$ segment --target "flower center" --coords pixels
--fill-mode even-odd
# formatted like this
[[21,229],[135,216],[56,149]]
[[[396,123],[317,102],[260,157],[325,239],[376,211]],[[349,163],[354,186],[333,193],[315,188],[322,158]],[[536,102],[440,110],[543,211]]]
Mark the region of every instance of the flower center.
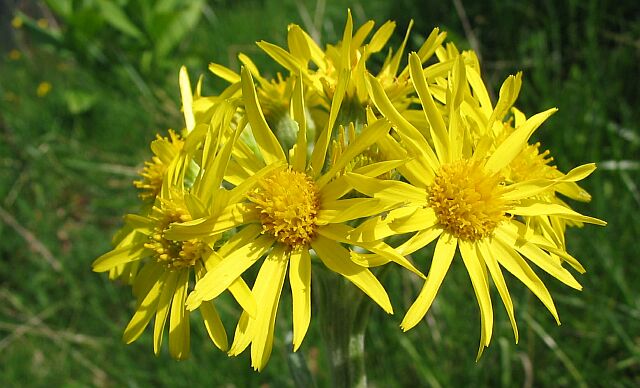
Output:
[[289,246],[295,248],[308,244],[315,236],[317,225],[317,215],[319,208],[319,199],[317,189],[313,181],[306,174],[288,169],[276,172],[261,181],[258,189],[249,195],[249,199],[258,207],[264,232],[271,234],[276,240]]
[[201,258],[205,249],[205,245],[200,240],[194,239],[186,241],[180,241],[170,240],[165,238],[165,232],[173,222],[184,222],[192,219],[186,210],[170,202],[162,204],[167,206],[159,211],[158,223],[153,234],[149,236],[148,242],[144,244],[145,248],[154,251],[154,256],[157,261],[172,269],[176,269],[194,266],[197,260]]
[[483,170],[479,162],[468,160],[462,160],[443,165],[436,175],[435,179],[428,192],[428,204],[434,210],[441,225],[446,231],[460,239],[472,242],[490,236],[499,223],[506,220],[505,212],[508,203],[500,197],[503,191],[501,175],[496,174],[490,175]]

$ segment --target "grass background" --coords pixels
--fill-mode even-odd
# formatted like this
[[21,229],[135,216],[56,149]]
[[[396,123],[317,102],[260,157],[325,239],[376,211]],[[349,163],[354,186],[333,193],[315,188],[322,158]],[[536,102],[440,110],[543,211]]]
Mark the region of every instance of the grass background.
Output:
[[[374,308],[367,331],[367,368],[372,386],[640,386],[640,268],[638,264],[640,191],[640,76],[640,5],[630,0],[615,3],[597,0],[555,2],[485,1],[422,2],[417,0],[369,1],[209,1],[174,25],[166,14],[150,14],[148,8],[163,2],[182,9],[186,3],[166,1],[114,2],[140,34],[114,20],[99,0],[38,2],[2,0],[0,6],[0,189],[0,386],[292,386],[284,337],[290,326],[290,301],[285,298],[279,313],[274,354],[262,374],[251,371],[248,353],[232,359],[212,347],[196,315],[192,322],[192,358],[182,362],[172,361],[166,351],[154,358],[149,331],[129,347],[119,340],[134,308],[129,289],[91,272],[90,263],[110,248],[110,239],[125,212],[136,210],[136,192],[130,182],[149,154],[148,143],[158,131],[181,127],[177,74],[180,64],[187,64],[193,80],[212,60],[238,69],[237,52],[246,52],[272,74],[278,70],[253,44],[260,39],[284,45],[287,24],[294,21],[326,42],[335,42],[343,28],[347,6],[352,8],[356,26],[371,18],[379,25],[389,18],[399,22],[394,41],[399,43],[410,18],[416,22],[410,47],[415,50],[432,27],[439,25],[460,48],[475,48],[481,55],[485,78],[495,96],[504,77],[523,69],[525,82],[517,105],[529,115],[556,105],[560,109],[536,134],[564,172],[581,163],[597,162],[600,168],[583,185],[594,196],[590,205],[574,204],[580,211],[609,221],[607,228],[588,227],[568,231],[568,248],[588,269],[579,279],[585,289],[579,293],[545,277],[563,322],[560,327],[533,296],[513,278],[508,278],[522,337],[516,346],[508,320],[495,294],[496,325],[492,344],[478,363],[474,361],[480,327],[478,311],[467,274],[456,261],[426,321],[405,334],[397,326],[419,287],[396,270],[383,279],[399,315],[388,318]],[[330,385],[321,340],[314,320],[302,349],[319,387]],[[223,298],[220,305],[231,337],[237,313],[234,303]],[[206,74],[204,94],[214,94],[223,84]],[[10,23],[17,11],[25,21],[18,29]],[[39,97],[37,91],[43,82],[50,83],[51,91]]]

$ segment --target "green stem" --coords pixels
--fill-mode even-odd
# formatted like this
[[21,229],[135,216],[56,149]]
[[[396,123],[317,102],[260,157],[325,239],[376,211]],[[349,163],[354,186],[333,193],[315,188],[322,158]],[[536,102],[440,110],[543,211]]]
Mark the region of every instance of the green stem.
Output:
[[331,371],[333,387],[341,388],[346,387],[367,387],[367,382],[364,358],[365,330],[371,304],[363,295],[362,291],[335,274],[324,271],[317,271],[316,283],[319,293],[315,296],[319,299],[320,311],[318,312],[320,327],[327,349]]

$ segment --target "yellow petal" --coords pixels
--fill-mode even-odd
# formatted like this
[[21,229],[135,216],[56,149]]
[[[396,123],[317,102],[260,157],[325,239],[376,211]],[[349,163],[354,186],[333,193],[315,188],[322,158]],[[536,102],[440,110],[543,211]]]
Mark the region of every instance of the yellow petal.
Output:
[[420,208],[415,206],[412,207],[408,206],[392,210],[384,216],[376,217],[367,220],[349,233],[350,240],[355,241],[375,241],[384,239],[384,238],[398,234],[391,226],[394,221],[400,219],[404,219],[412,214]]
[[510,209],[509,213],[516,215],[529,216],[550,215],[572,220],[603,226],[607,224],[606,222],[592,217],[582,215],[563,205],[551,203],[537,203],[532,203],[519,206],[515,206]]
[[515,318],[513,304],[502,272],[495,257],[496,253],[490,250],[490,245],[486,241],[481,240],[476,244],[480,251],[480,255],[479,255],[487,266],[496,287],[502,300],[510,320],[514,334],[515,342],[518,343],[519,337],[517,325]]
[[301,32],[301,28],[296,25],[290,25],[288,28],[287,40],[290,53],[296,58],[302,67],[307,67],[308,62],[311,57],[311,52],[309,46],[305,37]]
[[364,41],[374,27],[375,23],[373,20],[369,20],[359,27],[355,34],[353,36],[351,44],[354,50],[361,47],[363,45]]
[[360,253],[351,251],[350,256],[351,260],[358,265],[368,268],[371,268],[381,266],[391,262],[392,261],[388,257],[384,257],[377,254],[366,253]]
[[153,316],[155,315],[162,288],[165,282],[166,276],[163,276],[154,283],[137,308],[132,318],[125,329],[123,336],[123,341],[128,344],[132,343],[134,341],[140,336]]
[[348,243],[359,246],[398,264],[413,272],[424,279],[424,275],[420,271],[416,269],[412,263],[388,245],[381,241],[365,242],[358,242],[356,243],[349,240],[349,233],[352,229],[348,226],[343,224],[331,224],[322,227],[317,230],[320,235],[337,242]]
[[291,162],[293,169],[300,172],[304,172],[306,168],[307,154],[307,139],[306,135],[307,129],[305,108],[303,90],[303,84],[300,73],[298,77],[295,81],[291,103],[292,114],[294,121],[298,123],[298,130],[297,139],[295,147],[295,152]]
[[147,235],[151,233],[155,227],[155,221],[147,217],[135,214],[127,214],[124,218],[126,224],[137,231],[141,233],[147,234]]
[[212,73],[221,78],[233,84],[234,83],[240,82],[240,77],[237,73],[230,69],[222,65],[214,63],[210,63],[208,68]]
[[170,271],[166,275],[158,303],[157,310],[154,322],[154,352],[157,356],[160,351],[162,342],[165,324],[176,288],[178,277],[178,271]]
[[[543,270],[569,286],[576,289],[581,290],[582,287],[568,270],[563,267],[557,260],[553,260],[550,256],[541,249],[535,245],[524,241],[519,241],[514,247],[516,251],[525,256],[537,266]],[[503,242],[507,241],[513,237],[509,235],[509,232],[504,228],[497,228],[494,235]]]
[[[421,63],[423,63],[432,56],[435,51],[442,43],[446,37],[446,32],[439,33],[439,28],[434,28],[420,48],[417,53],[420,59]],[[407,66],[401,73],[398,78],[401,79],[404,77],[409,70]]]
[[308,249],[305,248],[296,250],[291,253],[289,276],[293,302],[293,352],[297,351],[301,344],[305,336],[309,326],[311,317],[311,261]]
[[183,269],[179,274],[175,291],[171,306],[169,328],[169,352],[172,357],[179,360],[186,359],[190,351],[190,335],[189,312],[185,307],[185,303],[189,281],[189,271]]
[[146,263],[138,273],[132,286],[132,293],[138,301],[138,306],[149,292],[154,285],[158,282],[160,278],[164,276],[166,271],[166,267],[154,260]]
[[338,83],[335,89],[331,104],[330,112],[326,127],[323,129],[316,142],[311,157],[311,168],[315,176],[319,176],[323,168],[334,125],[339,113],[350,77],[350,71],[344,70],[339,74]]
[[[223,325],[220,317],[215,307],[212,302],[206,302],[201,304],[199,308],[208,334],[215,346],[224,351],[228,350],[228,341],[226,331]],[[196,264],[196,282],[203,277],[206,271],[202,264]]]
[[214,235],[244,224],[258,221],[259,217],[254,205],[243,203],[236,203],[226,207],[217,215],[207,217],[181,223],[177,223],[171,224],[170,228],[165,232],[165,238],[172,240],[189,240],[195,238],[200,238]]
[[357,156],[374,144],[380,137],[386,135],[391,127],[390,123],[386,119],[381,119],[370,125],[364,127],[361,133],[348,146],[327,172],[318,179],[316,184],[320,190],[327,183],[341,170]]
[[92,266],[94,272],[105,272],[116,266],[131,262],[137,260],[141,260],[150,254],[149,250],[145,248],[143,242],[135,245],[128,245],[118,248],[106,253],[95,260]]
[[425,229],[419,231],[415,234],[407,241],[396,248],[399,253],[403,255],[407,255],[411,254],[420,249],[428,245],[442,234],[443,230],[437,226],[433,226],[433,227]]
[[352,172],[362,175],[373,177],[377,177],[381,175],[385,174],[407,163],[407,160],[387,160],[385,161],[377,162],[366,165],[361,167],[355,168]]
[[426,314],[430,307],[452,262],[457,246],[457,239],[449,234],[445,234],[438,239],[430,269],[423,287],[418,296],[405,315],[401,324],[402,331],[406,331],[416,326]]
[[294,74],[298,72],[301,66],[297,58],[282,48],[276,45],[269,43],[265,41],[260,41],[255,43],[273,59],[278,63]]
[[439,159],[444,163],[451,161],[447,151],[449,147],[448,135],[444,121],[441,114],[436,106],[423,74],[421,61],[416,53],[411,53],[409,59],[411,79],[420,99],[421,103],[423,107],[423,111],[430,125],[431,137],[434,143],[435,149]]
[[467,67],[466,70],[467,79],[469,82],[473,90],[474,96],[478,101],[481,109],[483,113],[486,117],[490,117],[492,113],[493,109],[492,103],[487,90],[483,81],[480,74],[475,69],[471,67]]
[[187,132],[189,132],[193,130],[195,126],[195,119],[193,113],[192,107],[193,103],[193,97],[188,74],[186,67],[182,66],[179,73],[179,81],[180,89],[185,120]]
[[347,19],[343,34],[340,48],[341,50],[340,61],[337,69],[341,71],[351,71],[351,42],[353,31],[353,22],[351,13],[351,9],[347,9]]
[[255,332],[256,327],[255,323],[255,319],[250,317],[245,310],[241,315],[235,330],[234,339],[232,344],[228,352],[229,356],[236,356],[243,352],[250,344]]
[[215,345],[217,347],[221,350],[226,351],[228,348],[228,341],[225,329],[218,313],[212,302],[206,302],[200,305],[199,309],[202,315],[207,332],[210,338]]
[[[428,161],[424,155],[418,154],[404,164],[397,167],[398,171],[413,185],[420,188],[426,188],[433,182],[435,175],[435,170],[432,169]],[[381,138],[378,144],[382,153],[391,159],[403,159],[407,158],[407,150],[389,135]],[[359,172],[355,170],[353,172]]]
[[518,72],[515,76],[512,75],[507,78],[500,89],[498,101],[488,123],[488,129],[491,130],[493,126],[493,122],[502,120],[517,98],[522,84],[522,73]]
[[242,278],[238,277],[237,279],[230,284],[228,288],[230,292],[243,309],[245,311],[253,318],[257,312],[257,304],[254,297],[249,288]]
[[364,176],[352,173],[345,174],[346,180],[350,185],[363,194],[388,201],[393,201],[400,203],[422,205],[426,202],[427,195],[424,189],[417,188],[407,183],[393,180],[383,180]]
[[392,35],[396,25],[396,23],[392,21],[387,21],[376,31],[371,39],[368,44],[367,51],[373,54],[382,50]]
[[261,371],[266,364],[271,354],[272,348],[276,316],[280,298],[288,263],[288,256],[284,245],[280,245],[275,247],[271,254],[267,258],[263,264],[258,274],[254,288],[259,307],[255,321],[256,329],[251,345],[251,353],[252,365],[256,370]]
[[528,140],[535,130],[550,116],[558,110],[554,108],[537,114],[528,119],[523,125],[519,127],[501,143],[492,155],[490,156],[485,165],[487,172],[497,172],[501,169],[509,164],[521,151],[527,144]]
[[388,313],[392,313],[392,307],[388,296],[384,288],[373,274],[367,269],[357,265],[350,260],[349,251],[339,244],[328,239],[322,236],[319,236],[312,242],[312,246],[323,263],[332,271],[342,275],[363,291],[381,307]]
[[413,21],[412,18],[409,22],[405,36],[400,46],[396,50],[394,55],[389,63],[388,67],[384,68],[383,71],[385,71],[389,74],[395,76],[398,72],[399,67],[402,57],[404,57],[404,50],[409,37],[411,29],[413,25]]
[[394,202],[383,201],[375,198],[350,198],[346,199],[329,201],[321,201],[320,210],[317,215],[318,225],[324,225],[328,223],[338,223],[371,216],[380,213],[396,206]]
[[266,176],[270,174],[274,171],[283,167],[283,163],[274,163],[260,169],[249,177],[242,180],[230,193],[229,199],[229,203],[232,204],[242,201],[248,191],[252,190],[259,181]]
[[374,77],[370,75],[368,79],[368,84],[370,88],[370,96],[375,105],[378,109],[397,129],[400,136],[402,136],[406,143],[417,155],[421,154],[425,156],[431,168],[435,171],[439,168],[439,163],[436,156],[422,133],[400,114],[389,99],[379,81]]
[[[489,345],[492,334],[493,324],[493,313],[489,291],[488,281],[484,274],[484,262],[481,262],[477,255],[474,243],[464,241],[460,241],[460,249],[462,258],[472,283],[473,288],[480,308],[481,324],[481,328],[482,332],[481,337],[480,349]],[[480,350],[478,356],[482,353]]]
[[390,227],[398,234],[413,232],[417,230],[423,230],[431,228],[438,224],[438,219],[434,211],[430,208],[424,208],[420,207],[406,217],[393,219],[391,222]]
[[552,298],[544,284],[522,257],[512,248],[497,239],[493,239],[490,244],[490,248],[492,252],[496,252],[496,258],[499,263],[530,289],[547,308],[555,318],[558,324],[560,324],[559,318],[554,304]]
[[202,301],[213,299],[225,290],[247,269],[254,263],[270,248],[274,241],[271,236],[262,236],[254,240],[245,241],[247,243],[225,257],[223,261],[214,266],[196,285],[194,289],[187,299],[187,308],[192,311],[199,306]]
[[251,75],[247,69],[243,68],[241,73],[242,81],[242,88],[246,112],[254,136],[258,147],[267,165],[273,163],[286,161],[286,156],[275,135],[268,125],[259,104],[255,87]]

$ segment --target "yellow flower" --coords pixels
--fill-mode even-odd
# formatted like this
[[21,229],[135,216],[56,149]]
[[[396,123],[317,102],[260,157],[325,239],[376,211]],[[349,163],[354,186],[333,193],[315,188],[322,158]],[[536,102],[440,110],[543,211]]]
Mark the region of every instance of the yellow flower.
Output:
[[[212,250],[208,243],[199,239],[193,239],[186,241],[178,241],[167,238],[165,233],[171,223],[191,220],[190,211],[182,198],[175,191],[175,196],[168,198],[159,197],[149,215],[128,215],[127,220],[129,225],[138,232],[128,243],[119,245],[116,249],[98,258],[93,265],[94,272],[104,272],[128,263],[139,263],[140,268],[132,284],[133,293],[137,300],[136,310],[124,332],[123,339],[127,344],[137,340],[149,323],[154,318],[153,341],[155,354],[159,354],[166,324],[169,317],[169,350],[172,357],[183,360],[189,355],[190,343],[190,311],[186,309],[185,302],[192,274],[194,272],[196,281],[202,277],[206,271],[206,265],[211,259]],[[218,314],[212,302],[200,305],[200,311],[206,328],[212,340],[217,347],[223,350],[227,349],[227,336]],[[245,290],[237,292],[248,300],[249,290],[245,283]]]
[[37,26],[41,28],[41,29],[45,29],[49,26],[49,22],[47,19],[43,18],[39,18],[36,22]]
[[[325,169],[326,155],[332,131],[344,94],[347,79],[342,79],[332,102],[328,121],[309,156],[307,150],[305,109],[302,83],[298,80],[294,85],[291,105],[293,118],[299,127],[295,145],[286,153],[267,124],[260,106],[252,77],[247,67],[242,69],[241,76],[242,90],[247,120],[258,147],[259,157],[241,143],[234,149],[235,165],[230,165],[225,180],[241,187],[258,174],[262,174],[255,188],[245,196],[249,201],[242,204],[246,212],[216,217],[240,219],[247,225],[235,234],[217,253],[223,259],[199,281],[187,300],[187,308],[196,309],[202,302],[214,298],[263,256],[267,256],[262,265],[252,289],[258,307],[255,316],[247,311],[242,313],[229,354],[238,355],[251,344],[252,366],[259,371],[266,365],[271,353],[276,315],[282,288],[288,270],[293,299],[293,338],[294,350],[298,349],[306,333],[311,318],[311,250],[315,252],[326,267],[352,282],[370,297],[388,313],[392,312],[391,304],[384,288],[368,269],[353,262],[350,257],[350,251],[341,244],[348,243],[347,234],[351,229],[345,222],[380,213],[388,209],[393,202],[369,198],[341,198],[351,190],[344,177],[334,178],[348,163],[389,131],[390,125],[387,120],[379,120],[364,128],[360,136],[348,145],[340,157]],[[172,236],[179,238],[206,235],[217,218],[207,217],[201,220],[171,227]],[[357,245],[419,273],[408,261],[382,242],[363,242]],[[399,163],[381,163],[354,170],[366,176],[378,176]]]
[[52,89],[52,85],[48,82],[44,81],[46,82],[40,82],[37,88],[36,93],[38,97],[43,97],[47,95],[51,90]]
[[24,23],[24,21],[22,17],[18,16],[14,16],[14,17],[11,22],[13,28],[18,29],[22,27]]
[[[189,311],[185,303],[191,282],[200,280],[209,268],[219,262],[225,248],[214,251],[224,232],[235,225],[232,219],[219,220],[217,216],[240,211],[239,201],[250,187],[238,187],[229,191],[222,188],[223,177],[238,132],[230,128],[230,121],[238,107],[224,102],[210,106],[211,123],[201,124],[194,119],[203,112],[193,108],[190,84],[183,68],[180,79],[187,134],[183,140],[170,131],[171,140],[160,138],[152,143],[157,169],[157,184],[153,187],[157,193],[152,206],[140,215],[130,215],[126,217],[127,224],[116,239],[116,248],[100,257],[92,264],[95,272],[109,271],[112,278],[119,277],[131,282],[137,302],[136,311],[124,332],[123,341],[130,343],[137,340],[154,316],[154,353],[160,352],[165,325],[169,324],[169,351],[174,358],[183,359],[188,356],[190,347]],[[226,333],[213,304],[208,302],[199,306],[209,336],[217,347],[224,350],[228,348]],[[169,233],[171,224],[197,221],[205,216],[211,216],[214,220],[205,236],[176,239]],[[238,276],[226,286],[245,311],[255,315],[256,304],[249,288]],[[188,182],[188,168],[193,168],[197,177],[194,182]],[[227,248],[235,241],[232,236]],[[201,161],[200,155],[207,156]]]
[[[384,218],[375,218],[365,222],[351,234],[352,238],[367,241],[377,240],[395,234],[418,232],[398,248],[399,254],[410,254],[436,240],[435,252],[424,287],[402,321],[403,331],[412,328],[424,317],[432,303],[458,249],[469,275],[479,304],[482,327],[478,358],[491,340],[493,315],[489,290],[489,274],[507,310],[517,342],[518,334],[511,300],[501,268],[505,268],[526,285],[543,303],[559,323],[559,319],[549,291],[532,269],[526,259],[570,287],[582,288],[557,257],[577,263],[566,251],[521,221],[522,217],[539,216],[553,216],[568,220],[605,225],[603,221],[579,214],[567,207],[541,200],[536,196],[559,184],[586,178],[595,168],[594,164],[581,166],[560,177],[538,177],[513,183],[507,181],[502,173],[526,147],[531,134],[556,110],[551,109],[533,116],[519,125],[490,152],[494,139],[487,135],[477,143],[472,142],[472,127],[480,124],[460,114],[468,91],[468,83],[463,59],[458,57],[447,80],[445,108],[438,107],[427,84],[419,56],[410,54],[411,80],[420,99],[428,127],[417,128],[407,121],[393,106],[375,77],[369,77],[372,99],[382,114],[392,122],[401,140],[414,155],[414,160],[398,168],[409,183],[388,181],[381,185],[367,177],[352,173],[346,175],[347,181],[362,193],[383,200],[403,199],[405,206],[392,211]],[[499,101],[491,117],[498,120],[509,90],[503,85]],[[480,133],[491,133],[492,123],[490,119]]]
[[[133,281],[134,294],[138,301],[137,310],[124,332],[124,342],[131,343],[137,339],[154,316],[154,352],[159,353],[166,319],[170,317],[169,349],[172,356],[179,359],[187,357],[189,350],[189,316],[192,309],[187,310],[185,303],[193,272],[196,282],[203,277],[207,270],[218,263],[225,250],[232,247],[238,236],[231,237],[225,246],[216,252],[213,248],[222,237],[222,233],[235,225],[232,214],[242,213],[242,206],[237,203],[249,187],[237,187],[229,192],[220,186],[236,138],[235,131],[228,132],[229,121],[215,119],[210,126],[196,126],[185,140],[185,149],[189,150],[180,164],[191,164],[195,151],[190,149],[192,144],[200,144],[199,138],[205,137],[200,130],[208,131],[210,139],[219,139],[219,143],[206,140],[201,151],[208,156],[201,164],[197,180],[189,188],[184,184],[185,175],[172,171],[181,169],[179,164],[172,163],[167,171],[163,186],[149,214],[126,216],[128,227],[137,233],[131,233],[112,251],[94,261],[94,271],[101,272],[138,262],[140,267]],[[199,306],[205,325],[214,344],[221,349],[227,350],[227,337],[219,317],[212,303],[207,302]],[[207,234],[203,236],[175,239],[170,232],[171,224],[197,222],[205,216],[210,216],[214,222],[206,225]],[[255,315],[256,305],[249,288],[240,277],[235,277],[226,286],[245,311]],[[230,118],[235,107],[221,103],[216,109],[222,113],[213,116]]]
[[22,55],[20,51],[16,49],[13,49],[9,52],[8,56],[10,60],[16,61],[20,59]]
[[133,182],[134,186],[141,190],[139,196],[144,200],[154,200],[156,196],[160,193],[168,167],[178,156],[184,145],[184,140],[170,128],[168,138],[156,134],[156,139],[151,144],[151,149],[154,154],[150,160],[145,162],[145,166],[140,173],[142,179]]
[[[502,86],[499,100],[494,109],[485,86],[480,77],[479,65],[475,56],[472,52],[464,52],[467,77],[471,87],[473,98],[467,98],[461,109],[464,115],[468,116],[470,120],[485,123],[475,127],[475,143],[485,136],[491,136],[495,138],[495,143],[499,144],[515,131],[513,124],[517,127],[527,121],[524,114],[512,106],[517,98],[521,87],[521,74],[509,77]],[[502,173],[508,183],[516,183],[529,180],[544,179],[560,179],[565,175],[552,164],[553,158],[548,150],[540,152],[540,142],[532,144],[527,144],[511,162],[503,168]],[[564,249],[565,245],[564,233],[567,225],[575,225],[582,226],[581,222],[551,215],[523,216],[525,222]],[[575,200],[586,202],[590,201],[591,196],[575,182],[568,181],[559,183],[536,195],[543,201],[569,207],[557,194],[558,193]],[[577,262],[569,262],[579,271],[584,272],[584,268]],[[500,121],[506,114],[511,110],[513,117],[504,122]],[[452,45],[451,56],[458,53]],[[489,153],[495,150],[494,144]]]

